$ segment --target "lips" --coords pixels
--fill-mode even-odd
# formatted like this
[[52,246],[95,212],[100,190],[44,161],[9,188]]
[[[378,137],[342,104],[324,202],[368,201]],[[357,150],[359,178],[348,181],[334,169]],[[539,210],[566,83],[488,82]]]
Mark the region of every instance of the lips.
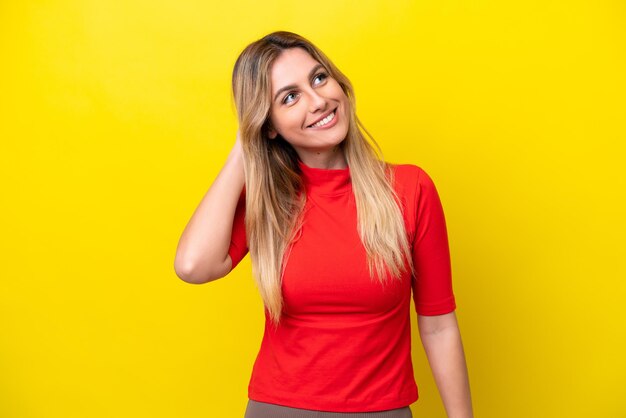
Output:
[[309,125],[308,124],[307,128],[310,128],[317,123],[324,119],[337,110],[337,108],[336,108],[334,109],[333,109],[323,115],[318,119],[313,122]]

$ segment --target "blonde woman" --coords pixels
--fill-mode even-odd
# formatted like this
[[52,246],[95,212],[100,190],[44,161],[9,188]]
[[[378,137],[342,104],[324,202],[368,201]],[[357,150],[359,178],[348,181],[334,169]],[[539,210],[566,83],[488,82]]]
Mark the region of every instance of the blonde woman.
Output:
[[379,158],[380,148],[357,119],[352,84],[319,49],[301,36],[288,32],[274,32],[247,46],[235,62],[232,85],[240,129],[225,164],[191,218],[179,241],[174,270],[183,281],[199,284],[225,277],[249,251],[255,280],[265,307],[266,330],[251,374],[245,418],[347,417],[388,418],[412,417],[409,405],[418,399],[411,358],[410,301],[412,294],[418,317],[419,334],[449,418],[473,416],[464,352],[455,315],[456,304],[452,288],[449,248],[443,210],[434,183],[424,170],[412,164],[389,164]]

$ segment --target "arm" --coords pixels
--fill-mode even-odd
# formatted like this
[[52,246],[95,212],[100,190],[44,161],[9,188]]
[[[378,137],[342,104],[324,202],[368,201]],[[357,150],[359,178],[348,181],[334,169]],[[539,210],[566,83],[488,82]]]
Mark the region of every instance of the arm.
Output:
[[223,167],[198,206],[184,230],[178,244],[174,265],[176,275],[186,282],[198,284],[214,280],[224,276],[231,270],[232,262],[228,252],[236,207],[244,185],[243,154],[238,132],[236,141]]
[[437,386],[447,414],[448,418],[472,418],[473,414],[468,375],[462,343],[455,312],[453,311],[447,314],[432,316],[418,315],[418,326],[421,340],[423,345]]

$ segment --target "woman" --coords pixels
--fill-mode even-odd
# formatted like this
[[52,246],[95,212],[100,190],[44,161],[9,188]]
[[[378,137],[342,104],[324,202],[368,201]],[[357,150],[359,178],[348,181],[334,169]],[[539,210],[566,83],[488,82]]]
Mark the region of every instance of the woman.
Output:
[[253,274],[265,306],[266,329],[250,380],[245,418],[278,417],[346,417],[391,418],[412,417],[409,407],[418,397],[411,360],[410,301],[412,291],[418,317],[419,333],[449,418],[473,416],[465,360],[455,314],[456,305],[452,289],[450,261],[444,214],[434,183],[422,169],[412,164],[396,165],[386,163],[377,155],[355,113],[354,93],[349,81],[318,48],[304,38],[290,32],[275,32],[247,46],[237,59],[233,73],[233,90],[240,129],[228,159],[183,232],[176,254],[175,269],[178,276],[190,283],[204,283],[226,276],[250,252]]

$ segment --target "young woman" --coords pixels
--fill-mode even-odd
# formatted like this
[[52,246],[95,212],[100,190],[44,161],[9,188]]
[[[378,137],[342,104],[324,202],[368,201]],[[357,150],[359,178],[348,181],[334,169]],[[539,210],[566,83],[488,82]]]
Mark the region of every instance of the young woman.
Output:
[[455,313],[456,305],[452,287],[449,247],[443,210],[433,181],[423,169],[411,164],[390,165],[377,156],[380,149],[356,117],[354,93],[350,82],[317,47],[299,35],[277,31],[247,46],[236,61],[232,83],[240,130],[227,161],[185,228],[176,251],[175,270],[180,279],[193,283],[203,283],[225,277],[249,251],[253,275],[265,306],[266,327],[249,385],[246,418],[283,417],[335,418],[349,416],[375,418],[412,417],[409,405],[418,399],[411,358],[410,302],[411,292],[418,316],[419,334],[449,418],[473,416],[466,364]]

